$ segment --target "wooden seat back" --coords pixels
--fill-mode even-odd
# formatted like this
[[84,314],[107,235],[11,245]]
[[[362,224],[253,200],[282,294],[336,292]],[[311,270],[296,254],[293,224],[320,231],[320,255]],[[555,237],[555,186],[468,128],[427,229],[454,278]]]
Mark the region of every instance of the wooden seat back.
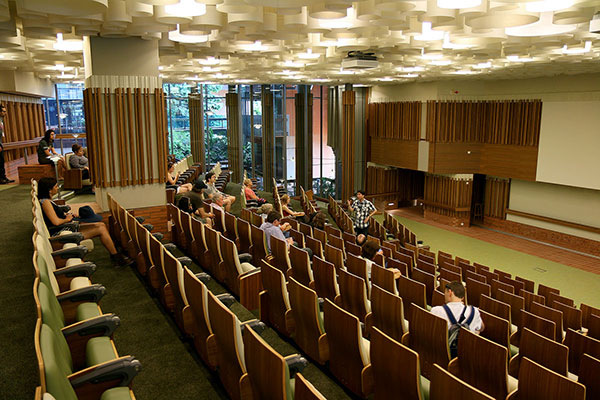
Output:
[[[587,335],[590,337],[600,340],[600,316],[593,314],[589,316],[588,321],[588,330]],[[574,329],[570,327],[566,327],[572,329]]]
[[411,308],[409,304],[413,303],[419,307],[425,309],[427,304],[426,299],[426,285],[401,275],[397,280],[398,295],[402,298],[404,305],[404,310],[405,318],[412,324]]
[[511,319],[513,325],[520,326],[521,324],[520,320],[521,316],[521,312],[524,308],[524,298],[520,296],[510,293],[500,289],[496,294],[495,299],[504,303],[510,305]]
[[433,292],[435,288],[435,276],[432,274],[423,271],[419,268],[415,268],[412,272],[412,279],[425,285],[426,291],[426,296],[427,304],[432,305],[432,300]]
[[274,236],[270,238],[271,251],[271,255],[274,257],[268,262],[273,266],[281,271],[287,279],[289,275],[291,266],[287,242]]
[[325,260],[333,264],[338,272],[345,268],[343,253],[341,249],[335,247],[328,244],[325,247]]
[[294,327],[294,323],[286,284],[285,277],[281,271],[262,259],[261,261],[261,272],[262,284],[264,289],[260,294],[260,319],[270,325],[278,331],[286,336],[290,336]]
[[[450,358],[448,342],[448,325],[446,320],[437,316],[410,302],[409,306],[411,318],[409,321],[409,331],[403,338],[402,342],[420,355],[421,372],[426,378],[431,379],[433,371],[433,365],[437,363],[439,365],[448,365]],[[404,304],[408,300],[403,299]]]
[[398,294],[396,285],[395,280],[394,272],[392,270],[381,267],[377,265],[372,265],[371,270],[371,283],[372,287],[376,285],[385,290],[394,294]]
[[206,226],[204,228],[206,241],[207,243],[210,260],[210,264],[209,269],[214,278],[223,283],[225,278],[224,270],[222,264],[222,257],[220,247],[220,232]]
[[480,307],[480,300],[482,295],[490,296],[491,292],[491,286],[485,283],[471,279],[472,278],[467,278],[466,283],[466,291],[469,302],[469,304],[476,307]]
[[314,281],[314,289],[320,298],[326,298],[332,301],[339,295],[339,291],[336,276],[335,266],[331,263],[318,257],[313,257],[313,262],[312,266]]
[[329,358],[329,349],[326,337],[321,313],[319,309],[317,294],[315,291],[297,281],[292,277],[288,282],[289,299],[295,324],[295,330],[293,335],[294,341],[310,358],[323,365]]
[[309,381],[305,379],[301,373],[296,373],[294,381],[295,381],[294,398],[296,400],[327,400]]
[[237,244],[239,239],[238,240],[237,225],[237,217],[232,214],[226,211],[224,215],[225,226],[225,230],[224,235],[230,240]]
[[524,309],[527,311],[531,311],[531,305],[534,301],[540,304],[546,304],[546,301],[544,297],[525,290],[522,290],[517,293],[524,298]]
[[266,239],[264,231],[255,225],[250,225],[251,241],[252,244],[250,248],[250,253],[254,262],[257,263],[261,260],[265,259],[269,253],[267,246]]
[[321,229],[314,228],[313,231],[313,236],[315,239],[320,241],[323,247],[324,248],[327,243],[327,233],[323,230],[319,230]]
[[545,306],[546,305],[550,307],[553,302],[556,301],[571,307],[575,307],[575,303],[573,299],[565,297],[553,292],[550,292],[546,298]]
[[[480,313],[485,329],[479,334],[483,337],[510,350],[510,331],[511,327],[509,321],[480,309]],[[506,356],[510,356],[509,352]]]
[[251,254],[250,250],[252,246],[251,230],[251,226],[249,222],[239,217],[236,222],[238,232],[239,242],[239,248],[241,253],[249,253]]
[[416,263],[416,268],[418,268],[427,273],[434,275],[436,274],[437,270],[436,266],[434,264],[423,261],[419,258]]
[[512,294],[515,294],[514,287],[511,285],[503,283],[498,280],[494,279],[489,283],[491,287],[491,296],[495,298],[497,298],[497,296],[498,290],[502,290]]
[[169,252],[164,253],[164,268],[167,281],[167,290],[169,290],[174,302],[172,309],[174,313],[176,324],[183,330],[184,326],[183,321],[183,308],[188,305],[183,284],[183,270],[180,262]]
[[517,294],[522,290],[524,289],[524,283],[522,282],[503,275],[499,277],[499,281],[505,284],[507,284],[513,287],[513,293]]
[[568,370],[568,347],[562,344],[544,337],[527,328],[522,329],[519,349],[519,353],[511,358],[509,366],[509,372],[513,377],[518,377],[519,373],[520,363],[524,356],[555,372],[566,377]]
[[524,285],[524,289],[532,293],[535,293],[534,289],[535,285],[535,282],[531,280],[519,276],[515,276],[515,278],[514,279],[523,283]]
[[356,244],[352,242],[345,242],[344,245],[346,251],[346,255],[351,254],[358,256],[362,254],[362,248]]
[[308,237],[312,237],[313,235],[313,230],[312,226],[309,225],[304,223],[299,223],[298,230],[304,234],[304,236]]
[[371,314],[369,318],[370,325],[377,328],[395,340],[401,342],[403,336],[408,330],[404,316],[404,308],[402,298],[375,285],[372,286],[371,308]]
[[161,296],[162,289],[166,284],[166,278],[163,269],[163,264],[164,246],[154,237],[151,235],[147,238],[149,239],[151,264],[148,270],[148,280],[152,288]]
[[312,269],[310,264],[310,260],[308,252],[295,246],[290,246],[289,251],[289,257],[291,268],[291,274],[297,281],[306,286],[310,286],[314,279]]
[[466,271],[464,274],[464,280],[469,279],[469,278],[476,281],[484,283],[487,283],[487,278],[483,275],[481,275],[473,271]]
[[481,295],[480,300],[479,307],[480,311],[483,310],[498,317],[508,321],[510,325],[512,320],[511,317],[511,309],[510,305],[501,301],[497,300],[493,298],[488,295]]
[[582,323],[583,327],[588,328],[589,326],[589,321],[590,315],[594,314],[595,315],[600,316],[600,308],[596,308],[583,303],[581,303],[580,308],[582,312]]
[[371,311],[368,302],[366,286],[364,279],[345,270],[340,270],[338,278],[340,296],[338,304],[347,311],[359,318],[360,321],[364,323],[366,314]]
[[569,360],[568,364],[569,372],[577,375],[580,371],[582,356],[587,353],[589,355],[595,358],[600,358],[600,340],[582,334],[571,329],[567,329],[567,330],[563,344],[569,348]]
[[508,394],[508,375],[507,368],[508,352],[507,348],[497,344],[467,329],[461,329],[458,341],[458,349],[457,358],[453,359],[448,366],[448,371],[467,383],[488,394],[495,399],[504,399]]
[[373,328],[371,335],[371,363],[374,381],[374,398],[379,399],[418,400],[422,399],[421,388],[421,381],[419,361],[419,355],[414,351],[403,345],[397,340],[387,335],[377,328]]
[[353,393],[361,397],[368,395],[372,389],[372,380],[363,373],[370,362],[370,356],[366,342],[362,337],[360,322],[358,318],[326,299],[324,305],[324,324],[329,346],[329,369],[338,380]]
[[554,337],[558,342],[562,342],[563,338],[563,316],[562,312],[543,305],[533,301],[530,312],[538,316],[554,322],[555,326],[555,332]]
[[452,396],[458,399],[467,400],[493,400],[493,398],[458,378],[452,374],[448,373],[445,369],[436,364],[433,369],[433,376],[431,378],[429,400],[443,400],[447,399],[449,393],[452,393]]
[[322,258],[324,257],[322,243],[318,240],[312,237],[308,236],[305,235],[306,247],[308,247],[314,253],[312,254]]
[[397,260],[406,264],[408,276],[411,276],[413,270],[415,265],[414,263],[414,259],[411,257],[407,255],[400,252],[397,252],[393,251],[393,259]]
[[538,290],[537,294],[540,295],[544,296],[545,300],[549,298],[550,293],[554,293],[558,295],[560,295],[560,290],[558,289],[547,286],[540,283],[539,285],[538,283]]
[[518,329],[511,339],[511,343],[518,347],[520,342],[520,335],[522,332],[523,328],[527,328],[551,340],[555,340],[555,326],[554,322],[521,309],[520,316],[520,324],[518,325]]
[[211,207],[211,211],[214,215],[213,221],[214,223],[213,228],[221,233],[224,233],[226,229],[225,222],[225,217],[224,212],[223,210],[216,207]]
[[239,278],[242,273],[240,266],[236,247],[234,242],[220,234],[219,238],[220,242],[220,249],[223,262],[224,281],[226,285],[236,296],[240,297],[240,287]]
[[585,400],[585,387],[578,383],[556,373],[526,358],[522,359],[519,371],[518,386],[518,390],[509,396],[507,400],[560,400],[564,399],[575,400]]
[[387,268],[391,268],[399,270],[401,274],[407,277],[409,276],[409,271],[408,266],[406,263],[396,259],[390,258],[387,261]]
[[370,293],[370,280],[367,271],[367,261],[360,257],[350,254],[346,258],[346,267],[347,271],[363,279],[367,285],[367,292]]
[[582,311],[572,306],[567,305],[560,302],[556,300],[552,300],[549,306],[553,309],[560,311],[563,315],[563,329],[571,328],[577,331],[582,331]]
[[591,356],[587,354],[584,354],[581,359],[580,367],[580,371],[578,374],[578,382],[582,384],[586,387],[586,400],[592,400],[600,398],[600,381],[597,376],[600,376],[600,359]]

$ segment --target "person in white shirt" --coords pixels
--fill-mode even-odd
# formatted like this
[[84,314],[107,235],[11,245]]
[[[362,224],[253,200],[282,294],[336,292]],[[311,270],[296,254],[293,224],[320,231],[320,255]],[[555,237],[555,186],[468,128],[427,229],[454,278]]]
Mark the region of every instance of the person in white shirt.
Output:
[[[469,320],[472,312],[474,314],[469,326],[469,330],[477,334],[483,331],[484,325],[478,309],[473,306],[464,306],[465,288],[462,283],[457,281],[446,284],[444,292],[446,304],[453,315],[456,321],[459,321],[461,315],[465,310],[464,319],[465,321]],[[436,306],[431,309],[431,313],[448,321],[448,327],[450,328],[451,324],[446,311],[443,306]]]

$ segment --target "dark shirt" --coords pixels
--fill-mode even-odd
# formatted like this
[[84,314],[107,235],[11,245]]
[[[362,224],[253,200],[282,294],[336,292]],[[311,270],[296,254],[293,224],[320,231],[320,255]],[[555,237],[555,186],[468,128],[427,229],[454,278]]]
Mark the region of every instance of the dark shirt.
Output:
[[[43,139],[41,139],[38,145],[37,153],[38,155],[38,161],[40,164],[44,163],[48,164],[50,160],[50,156],[46,155],[46,150],[49,150],[52,146],[53,148],[53,140],[50,140],[50,144]],[[52,154],[51,150],[49,154]]]
[[[47,216],[45,212],[43,213],[44,221],[50,234],[52,235],[62,229],[62,226],[58,225],[54,225],[51,220]],[[62,219],[66,218],[66,214],[62,208],[49,199],[40,199],[40,205],[45,201],[50,201],[55,212],[58,218]]]
[[189,198],[194,212],[199,208],[203,208],[203,200],[204,200],[201,194],[197,192],[193,191],[189,191],[184,193],[180,196]]

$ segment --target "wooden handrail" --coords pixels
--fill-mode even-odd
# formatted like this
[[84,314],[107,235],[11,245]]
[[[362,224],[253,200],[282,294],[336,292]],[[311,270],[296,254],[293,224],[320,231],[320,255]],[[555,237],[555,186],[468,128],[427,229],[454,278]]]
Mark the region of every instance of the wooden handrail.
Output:
[[5,151],[6,150],[12,150],[26,148],[33,146],[37,146],[40,140],[41,140],[41,136],[40,138],[36,138],[27,140],[11,142],[3,143],[2,145]]
[[404,192],[386,192],[388,193],[383,193],[366,195],[365,198],[370,199],[380,197],[392,196],[397,195],[404,195]]
[[514,215],[528,218],[545,222],[587,231],[593,233],[600,234],[600,228],[576,223],[548,217],[538,215],[520,211],[508,209],[506,209],[506,213]]
[[[86,133],[64,133],[58,134],[58,132],[55,136],[56,139],[68,139],[72,138],[75,139],[84,138],[86,137]],[[78,137],[76,138],[72,135],[78,135]]]
[[457,212],[470,212],[471,208],[469,207],[456,207],[444,204],[426,200],[422,199],[417,199],[417,202],[422,204],[431,206],[445,209],[450,210]]

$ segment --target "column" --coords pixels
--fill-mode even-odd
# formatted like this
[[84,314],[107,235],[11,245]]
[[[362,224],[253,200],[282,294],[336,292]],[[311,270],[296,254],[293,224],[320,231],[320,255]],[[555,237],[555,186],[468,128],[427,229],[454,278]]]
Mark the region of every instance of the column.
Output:
[[230,91],[226,95],[227,123],[228,155],[229,169],[232,173],[232,182],[241,182],[243,175],[242,133],[241,122],[242,124],[240,101],[240,94],[233,92],[236,86],[230,86]]
[[313,103],[313,98],[312,93],[309,93],[309,86],[305,85],[299,85],[298,93],[295,95],[296,127],[296,195],[300,194],[300,185],[307,191],[312,190],[312,121],[313,115],[312,111]]
[[354,162],[355,152],[354,148],[355,132],[355,112],[356,94],[352,89],[352,85],[347,83],[345,90],[342,94],[343,110],[343,117],[342,140],[343,144],[342,159],[342,200],[344,201],[350,198],[354,191]]
[[274,141],[274,113],[273,94],[270,90],[270,85],[262,85],[261,93],[262,115],[262,146],[263,180],[264,190],[268,192],[272,191],[273,187],[274,155],[275,150]]
[[206,170],[205,149],[204,116],[204,110],[203,95],[201,91],[198,93],[192,93],[188,98],[190,125],[190,131],[191,151],[194,163],[198,163],[201,164],[203,169]]
[[166,201],[165,183],[167,170],[166,160],[167,146],[167,133],[165,109],[165,99],[158,70],[158,43],[134,37],[118,38],[86,37],[84,49],[85,81],[84,106],[91,175],[96,189],[96,201],[104,211],[108,209],[106,193],[110,193],[123,207],[136,208],[164,205]]

